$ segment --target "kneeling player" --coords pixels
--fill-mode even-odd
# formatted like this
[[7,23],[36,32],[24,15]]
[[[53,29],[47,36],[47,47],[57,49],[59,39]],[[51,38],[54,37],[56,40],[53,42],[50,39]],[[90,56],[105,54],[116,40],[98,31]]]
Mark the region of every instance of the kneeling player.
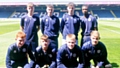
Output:
[[53,49],[51,45],[47,35],[42,35],[40,39],[41,46],[37,47],[35,52],[36,62],[36,68],[43,67],[47,68],[45,67],[49,68],[47,67],[53,68],[57,68],[55,67],[56,65],[56,51],[57,53],[56,48]]
[[[57,59],[57,68],[68,68],[66,67],[75,68],[73,67],[77,68],[75,67],[82,68],[83,68],[83,56],[80,48],[77,44],[76,46],[76,38],[74,34],[68,34],[66,37],[66,44],[62,45],[60,49],[58,50]],[[77,62],[77,57],[79,59]]]
[[[83,44],[82,49],[84,53],[85,59],[85,65],[86,67],[90,67],[90,66],[94,68],[101,68],[102,66],[106,68],[112,68],[112,67],[108,60],[107,59],[107,51],[105,45],[101,42],[98,40],[100,39],[99,32],[97,31],[93,31],[92,30],[91,35],[90,37],[91,41],[89,41]],[[90,61],[92,58],[95,64],[95,66],[92,66],[90,63]]]
[[16,43],[14,43],[9,46],[6,58],[6,67],[9,68],[13,68],[22,67],[27,68],[31,68],[29,64],[28,63],[28,58],[27,54],[29,54],[29,56],[32,62],[33,60],[34,62],[34,57],[32,53],[31,48],[27,47],[30,46],[29,44],[25,43],[25,40],[26,36],[24,32],[18,32],[16,35]]

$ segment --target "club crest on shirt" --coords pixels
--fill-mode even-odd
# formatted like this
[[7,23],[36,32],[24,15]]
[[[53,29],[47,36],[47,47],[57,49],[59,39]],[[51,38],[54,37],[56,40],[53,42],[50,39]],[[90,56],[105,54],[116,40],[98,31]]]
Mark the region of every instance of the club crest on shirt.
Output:
[[40,54],[37,55],[40,56]]
[[26,48],[23,48],[23,52],[26,52]]
[[52,54],[49,54],[49,57],[52,58]]
[[66,19],[69,20],[69,18]]
[[88,52],[91,53],[90,49]]
[[15,50],[12,52],[17,53],[17,51]]
[[42,53],[39,55],[44,55]]
[[27,18],[25,18],[24,21],[27,21]]
[[33,21],[36,21],[35,17],[34,19],[33,17]]
[[88,18],[88,21],[91,21],[91,18]]
[[46,19],[46,22],[48,22],[48,19]]
[[102,50],[97,50],[97,53],[100,53],[101,51]]
[[69,54],[64,55],[67,57],[68,55]]
[[73,57],[76,57],[76,54],[74,52]]
[[74,23],[75,22],[78,20],[74,19]]

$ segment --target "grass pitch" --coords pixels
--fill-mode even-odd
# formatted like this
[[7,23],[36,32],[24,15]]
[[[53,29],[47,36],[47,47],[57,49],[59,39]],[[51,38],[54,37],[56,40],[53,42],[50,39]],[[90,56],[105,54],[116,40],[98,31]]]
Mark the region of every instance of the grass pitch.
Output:
[[[119,68],[120,66],[120,53],[119,55],[120,49],[120,22],[115,20],[98,20],[98,24],[99,22],[98,27],[99,25],[98,30],[99,30],[101,39],[99,40],[101,41],[105,44],[108,52],[108,59],[112,65],[113,67],[114,68]],[[0,64],[0,68],[6,67],[5,66],[5,61],[7,49],[9,45],[15,42],[15,35],[17,32],[18,30],[19,32],[19,21],[13,20],[11,21],[0,21],[0,61],[1,59]],[[59,37],[59,48],[61,44],[61,34]],[[39,36],[41,35],[40,31],[38,32]],[[79,33],[79,35],[79,40],[81,37]],[[80,39],[79,42],[80,44]]]

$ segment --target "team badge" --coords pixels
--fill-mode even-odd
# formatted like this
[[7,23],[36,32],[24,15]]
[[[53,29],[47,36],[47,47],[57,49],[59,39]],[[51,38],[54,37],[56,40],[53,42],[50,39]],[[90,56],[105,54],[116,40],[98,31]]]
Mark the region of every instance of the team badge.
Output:
[[52,58],[52,54],[49,54],[49,57]]
[[26,48],[23,48],[23,52],[26,52]]
[[101,51],[102,50],[97,50],[97,53],[100,53]]
[[74,52],[73,57],[76,57],[76,54]]
[[91,18],[88,18],[88,21],[91,21]]
[[25,18],[24,21],[27,21],[27,18]]
[[69,18],[66,19],[69,20]]
[[35,17],[34,19],[33,17],[33,21],[36,21]]
[[46,23],[48,20],[49,19],[46,19]]
[[14,50],[14,54],[15,53],[18,51]]
[[68,55],[69,54],[64,55],[67,57]]
[[74,19],[74,23],[75,22],[78,20]]
[[91,53],[90,49],[88,52]]
[[37,55],[40,56],[40,54]]
[[44,55],[42,53],[39,55]]

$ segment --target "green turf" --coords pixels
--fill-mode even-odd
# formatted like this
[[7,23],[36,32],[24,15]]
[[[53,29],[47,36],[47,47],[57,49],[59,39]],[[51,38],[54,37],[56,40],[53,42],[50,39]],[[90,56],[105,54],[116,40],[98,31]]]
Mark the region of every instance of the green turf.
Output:
[[[99,21],[98,22],[100,35],[101,37],[100,41],[101,41],[106,45],[108,53],[108,59],[111,63],[113,67],[114,68],[119,68],[120,66],[120,53],[119,55],[120,49],[120,22],[115,20],[101,20]],[[3,22],[1,26],[0,24],[0,31],[1,29],[0,34],[0,47],[1,45],[0,50],[0,61],[1,59],[0,63],[0,67],[5,67],[5,60],[6,52],[8,47],[11,43],[15,42],[14,38],[17,31],[18,31],[19,27],[19,22],[18,20],[18,24],[10,24],[6,23],[6,20],[4,24]],[[61,45],[61,39],[62,37],[60,33],[59,40],[59,45]],[[38,32],[39,36],[41,35],[40,31]],[[79,33],[79,39],[81,38]],[[80,39],[79,42],[80,44]],[[12,22],[14,22],[13,20]]]
[[0,28],[0,35],[6,33],[8,33],[19,29],[19,24],[17,23],[13,24],[7,25],[1,25]]

